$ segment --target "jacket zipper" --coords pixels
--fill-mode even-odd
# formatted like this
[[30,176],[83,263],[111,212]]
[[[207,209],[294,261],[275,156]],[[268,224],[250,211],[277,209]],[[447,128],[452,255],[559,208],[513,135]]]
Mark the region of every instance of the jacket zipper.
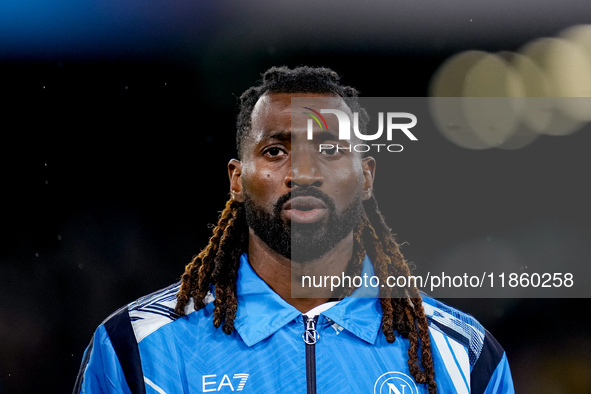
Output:
[[315,345],[320,338],[316,326],[318,315],[313,318],[309,318],[305,315],[303,315],[305,330],[303,335],[303,339],[306,344],[306,370],[307,390],[307,394],[316,394],[316,368]]

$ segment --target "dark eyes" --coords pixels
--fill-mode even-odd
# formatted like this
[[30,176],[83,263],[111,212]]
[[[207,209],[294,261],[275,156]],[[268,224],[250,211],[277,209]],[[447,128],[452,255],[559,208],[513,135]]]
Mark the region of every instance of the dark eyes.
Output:
[[320,150],[320,154],[323,155],[330,156],[334,156],[341,153],[336,147],[335,145],[334,147],[330,147],[326,148],[322,147]]
[[[284,156],[288,154],[287,149],[280,147],[271,147],[264,150],[263,154],[271,158],[276,158]],[[342,146],[337,149],[337,144],[332,147],[323,147],[319,150],[319,154],[325,156],[335,156],[344,154]]]
[[269,156],[272,157],[278,157],[287,154],[287,153],[284,149],[277,147],[273,147],[266,149],[264,152],[264,154]]

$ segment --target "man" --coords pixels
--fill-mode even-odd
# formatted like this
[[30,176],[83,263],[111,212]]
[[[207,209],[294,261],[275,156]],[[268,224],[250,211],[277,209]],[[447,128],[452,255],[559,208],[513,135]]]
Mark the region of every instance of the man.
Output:
[[[513,386],[506,356],[496,341],[474,318],[419,293],[416,288],[395,289],[346,286],[330,294],[314,294],[302,299],[292,293],[304,273],[324,272],[385,277],[411,274],[378,208],[372,189],[377,162],[352,150],[318,150],[319,143],[347,145],[355,141],[338,141],[336,120],[326,117],[326,128],[307,136],[307,115],[321,109],[318,104],[350,114],[355,107],[356,90],[339,84],[339,76],[329,69],[301,67],[296,69],[272,68],[265,73],[261,83],[243,93],[237,124],[237,147],[240,160],[229,161],[230,197],[206,248],[188,264],[180,283],[145,297],[120,309],[99,326],[83,360],[74,392],[188,393],[245,391],[261,393],[315,392],[396,393],[511,393]],[[310,98],[306,111],[292,111],[291,97]]]

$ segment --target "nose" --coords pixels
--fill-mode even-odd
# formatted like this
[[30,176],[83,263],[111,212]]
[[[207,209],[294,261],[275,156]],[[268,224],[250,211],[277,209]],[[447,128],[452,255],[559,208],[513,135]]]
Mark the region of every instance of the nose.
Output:
[[308,149],[299,149],[295,151],[292,151],[291,164],[291,169],[286,179],[286,183],[289,188],[294,188],[300,186],[309,187],[311,186],[318,187],[322,186],[324,179],[315,152],[308,152]]

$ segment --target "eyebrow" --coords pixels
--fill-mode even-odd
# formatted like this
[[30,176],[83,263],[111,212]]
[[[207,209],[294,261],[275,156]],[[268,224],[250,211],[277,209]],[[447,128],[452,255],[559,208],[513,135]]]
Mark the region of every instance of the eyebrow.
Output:
[[291,135],[292,135],[291,131],[279,131],[277,132],[272,134],[264,138],[264,139],[271,140],[269,139],[282,140],[280,141],[285,140],[291,139]]
[[314,140],[324,141],[329,140],[333,140],[338,139],[338,134],[330,131],[322,131],[318,132],[314,132],[313,134]]
[[[292,139],[292,132],[285,130],[281,130],[266,136],[260,140],[265,141],[273,140],[284,141]],[[338,139],[338,133],[333,132],[325,130],[323,131],[315,131],[313,134],[313,140],[322,142],[329,140],[333,140]]]

